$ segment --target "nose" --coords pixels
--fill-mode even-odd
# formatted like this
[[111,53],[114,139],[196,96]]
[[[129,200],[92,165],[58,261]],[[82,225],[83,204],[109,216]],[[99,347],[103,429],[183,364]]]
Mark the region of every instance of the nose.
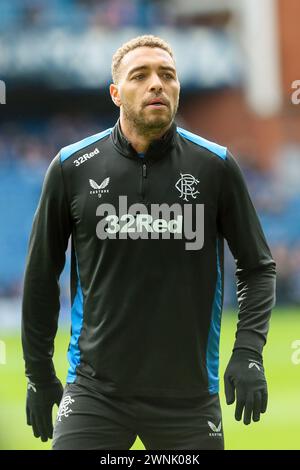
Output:
[[151,78],[150,87],[150,91],[154,91],[156,92],[160,91],[161,92],[163,88],[162,82],[160,78],[157,74],[153,74]]

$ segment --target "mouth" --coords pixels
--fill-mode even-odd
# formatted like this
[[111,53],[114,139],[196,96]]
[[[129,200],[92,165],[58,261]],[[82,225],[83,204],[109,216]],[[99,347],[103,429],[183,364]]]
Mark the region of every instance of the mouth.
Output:
[[152,99],[154,100],[150,100],[146,105],[147,107],[158,108],[166,107],[167,105],[165,101],[161,99]]

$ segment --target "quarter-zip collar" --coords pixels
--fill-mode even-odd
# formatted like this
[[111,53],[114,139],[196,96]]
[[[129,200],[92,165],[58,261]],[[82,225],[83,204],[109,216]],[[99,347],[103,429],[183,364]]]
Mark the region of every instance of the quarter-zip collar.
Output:
[[126,157],[144,161],[155,161],[160,159],[166,154],[168,150],[175,145],[175,140],[176,136],[177,128],[175,121],[173,121],[171,127],[167,131],[161,138],[153,140],[150,144],[142,159],[141,158],[122,132],[120,124],[120,117],[113,128],[111,136],[113,142],[115,146],[122,155]]

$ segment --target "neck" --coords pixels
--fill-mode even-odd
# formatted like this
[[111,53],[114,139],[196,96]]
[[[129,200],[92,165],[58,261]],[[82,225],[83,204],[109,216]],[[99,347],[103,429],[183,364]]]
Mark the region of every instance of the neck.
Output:
[[171,126],[172,122],[167,125],[161,129],[150,129],[146,132],[140,130],[125,119],[122,114],[120,117],[120,123],[122,132],[126,138],[130,143],[135,150],[139,153],[145,153],[152,141],[161,138]]

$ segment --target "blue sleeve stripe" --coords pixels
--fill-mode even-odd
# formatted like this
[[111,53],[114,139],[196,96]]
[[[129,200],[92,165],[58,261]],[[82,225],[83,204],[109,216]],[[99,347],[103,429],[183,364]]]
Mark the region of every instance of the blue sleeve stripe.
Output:
[[79,340],[82,328],[83,322],[83,295],[80,280],[79,270],[77,256],[76,257],[77,279],[77,291],[72,305],[71,312],[72,335],[70,339],[70,342],[67,355],[69,363],[69,368],[67,378],[67,383],[71,383],[75,382],[76,378],[76,368],[80,363],[80,357]]
[[178,127],[177,128],[177,132],[182,136],[196,144],[205,148],[214,153],[224,160],[226,159],[227,148],[218,144],[205,139],[182,128]]
[[88,137],[84,139],[74,143],[62,148],[60,152],[61,163],[67,159],[76,152],[89,145],[92,144],[97,141],[100,140],[108,135],[112,132],[112,127],[101,132]]
[[219,254],[219,244],[221,239],[217,238],[216,254],[217,268],[217,275],[214,299],[212,307],[211,322],[209,331],[206,355],[206,363],[208,378],[208,388],[209,394],[214,394],[219,392],[219,350],[220,336],[222,312],[222,275]]

